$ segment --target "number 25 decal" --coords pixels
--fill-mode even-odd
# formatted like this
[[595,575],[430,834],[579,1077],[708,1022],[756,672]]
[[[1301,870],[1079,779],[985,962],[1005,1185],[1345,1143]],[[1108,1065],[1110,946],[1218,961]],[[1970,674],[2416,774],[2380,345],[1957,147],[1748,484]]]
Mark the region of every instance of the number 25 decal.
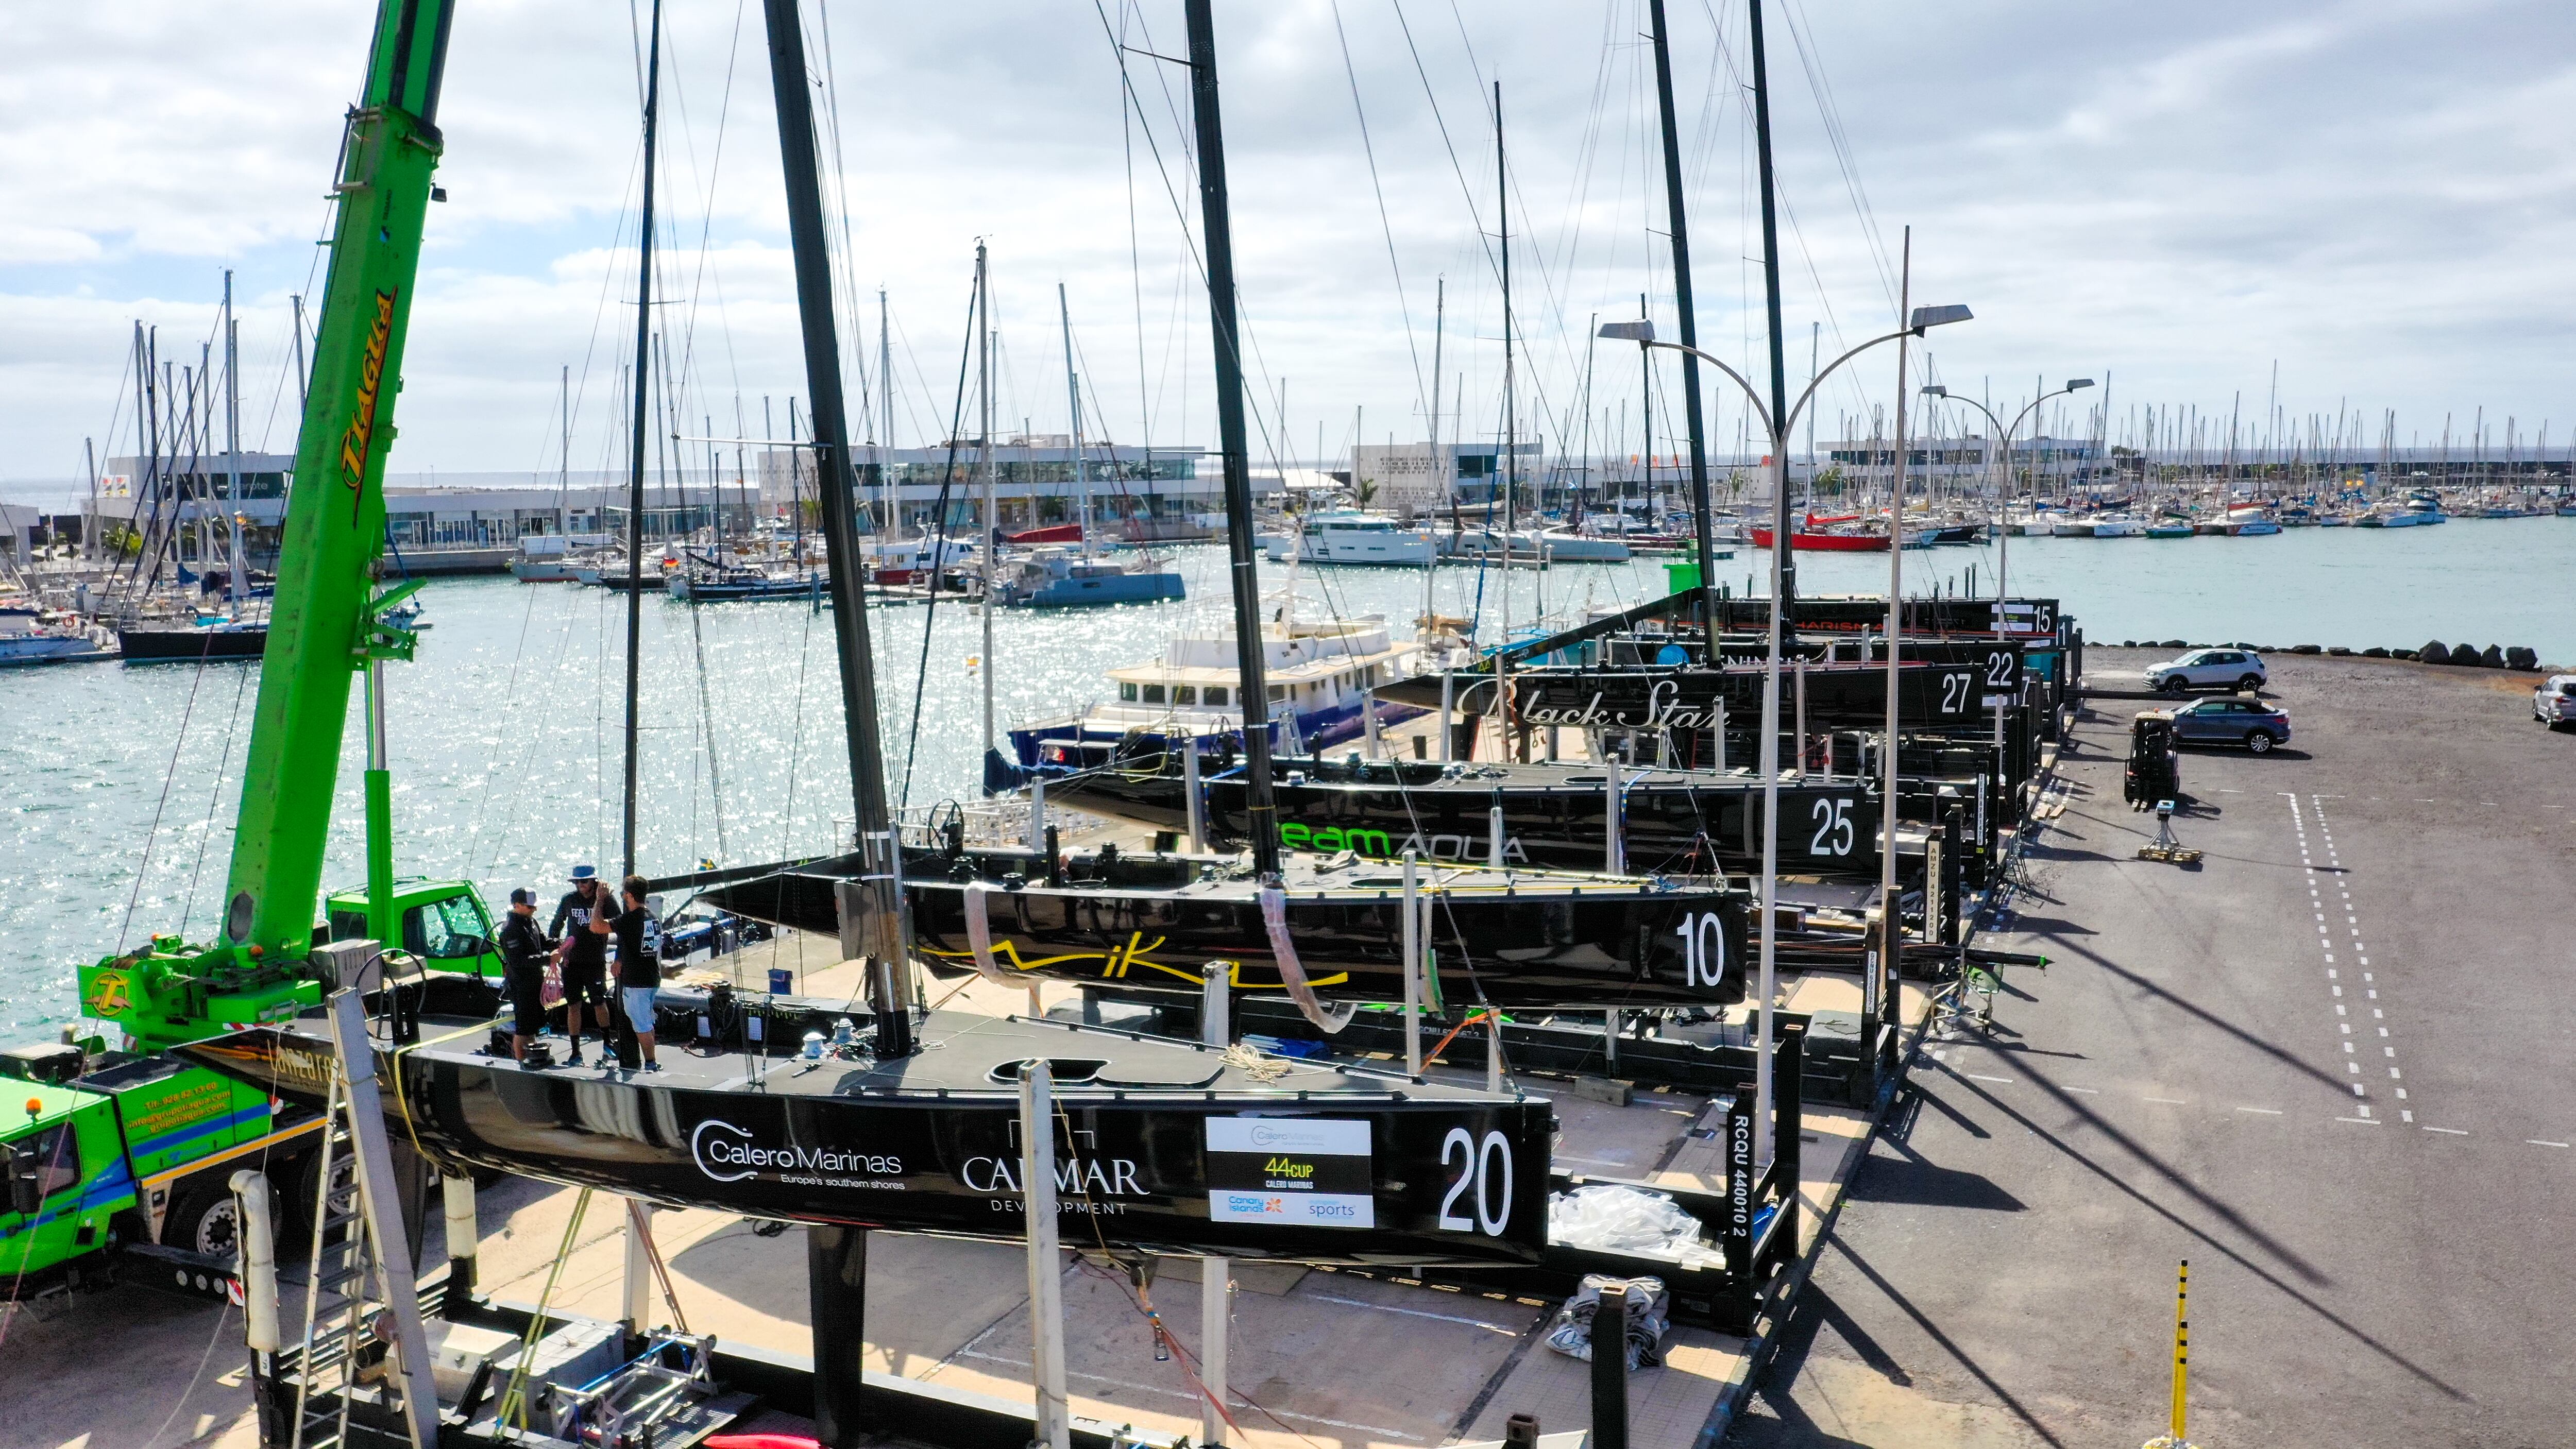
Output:
[[1684,940],[1686,985],[1717,987],[1722,984],[1727,964],[1727,956],[1723,920],[1716,912],[1695,914],[1686,913],[1674,932]]
[[1813,802],[1812,822],[1816,827],[1808,853],[1813,856],[1848,857],[1856,844],[1856,830],[1850,814],[1854,801],[1852,796],[1830,797],[1819,796]]
[[1957,715],[1965,713],[1969,700],[1970,691],[1977,679],[1976,673],[1946,673],[1941,676],[1942,692],[1941,712],[1945,715]]
[[[1445,1169],[1455,1154],[1458,1168],[1442,1201],[1437,1226],[1441,1230],[1501,1236],[1509,1222],[1514,1182],[1510,1144],[1500,1131],[1487,1131],[1480,1146],[1465,1127],[1451,1128],[1442,1143],[1441,1162]],[[1473,1219],[1454,1210],[1463,1196],[1472,1199]],[[1499,1207],[1494,1201],[1499,1185]]]

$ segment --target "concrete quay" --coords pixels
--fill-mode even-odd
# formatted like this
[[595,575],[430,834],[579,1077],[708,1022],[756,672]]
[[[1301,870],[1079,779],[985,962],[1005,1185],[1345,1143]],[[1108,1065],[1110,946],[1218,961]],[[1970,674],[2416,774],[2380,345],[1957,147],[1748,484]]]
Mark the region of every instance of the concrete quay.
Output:
[[[1988,918],[1981,943],[2048,954],[2047,972],[2009,971],[1994,1028],[1932,1041],[1863,1168],[1770,1376],[1727,1442],[1742,1446],[2135,1444],[2165,1431],[2177,1262],[2191,1262],[2191,1439],[2284,1447],[2566,1444],[2576,1391],[2576,1237],[2563,1229],[2576,1172],[2576,1018],[2562,1007],[2576,864],[2576,737],[2541,730],[2526,707],[2532,676],[2359,659],[2274,656],[2269,694],[2292,715],[2294,745],[2270,754],[2187,750],[2178,836],[2207,854],[2195,870],[2136,859],[2156,825],[2119,798],[2131,701],[2091,703],[2059,768],[2068,809],[2036,827],[2021,882]],[[2093,648],[2091,682],[2114,684],[2163,654]]]

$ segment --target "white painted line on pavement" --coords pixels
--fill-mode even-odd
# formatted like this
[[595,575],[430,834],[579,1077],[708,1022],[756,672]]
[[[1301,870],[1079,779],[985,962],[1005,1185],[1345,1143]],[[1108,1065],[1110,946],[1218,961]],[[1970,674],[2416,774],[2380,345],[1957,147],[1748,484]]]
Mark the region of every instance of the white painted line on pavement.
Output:
[[2569,1147],[2570,1143],[2536,1139],[2524,1139],[2527,1145],[2538,1145],[2563,1149]]
[[1973,1080],[2009,1085],[2014,1083],[2012,1079],[1968,1073],[1961,1073],[1961,1075]]
[[2148,1096],[2142,1099],[2146,1101],[2165,1104],[2180,1105],[2188,1104],[2182,1099],[2172,1099]]
[[2099,1094],[2099,1089],[2085,1087],[2069,1086],[2063,1089],[2070,1092],[2085,1094]]
[[2469,1135],[2465,1130],[2425,1125],[2422,1130],[2449,1135]]
[[2240,1112],[2270,1115],[2283,1115],[2282,1110],[2247,1106],[2239,1106],[2234,1109]]
[[2363,1125],[2383,1125],[2378,1119],[2354,1117],[2339,1117],[2334,1120],[2356,1123]]

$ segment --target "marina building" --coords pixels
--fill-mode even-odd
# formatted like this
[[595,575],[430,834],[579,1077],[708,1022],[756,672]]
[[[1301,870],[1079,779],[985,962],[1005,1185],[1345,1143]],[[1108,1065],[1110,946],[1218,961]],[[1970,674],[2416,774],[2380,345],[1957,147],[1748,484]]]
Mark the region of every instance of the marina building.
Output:
[[[1356,451],[1356,473],[1349,483],[1367,506],[1392,512],[1406,518],[1448,507],[1449,503],[1482,504],[1496,498],[1505,472],[1502,443],[1494,440],[1440,444],[1422,443],[1359,446]],[[1534,488],[1542,481],[1542,441],[1531,439],[1515,443],[1511,450],[1517,475],[1524,488]]]
[[[989,453],[998,526],[1009,531],[1076,519],[1086,487],[1094,519],[1119,521],[1131,536],[1187,537],[1208,526],[1200,521],[1223,512],[1223,480],[1217,470],[1199,468],[1208,450],[1192,447],[1135,447],[1085,442],[1077,460],[1071,437],[1062,433],[997,436]],[[865,443],[853,446],[867,527],[890,517],[906,530],[974,527],[981,517],[986,455],[979,439],[963,438],[929,448],[882,448]],[[757,478],[757,507],[764,518],[787,518],[798,500],[810,507],[815,496],[810,449],[773,449],[754,455],[747,473]],[[1255,498],[1275,504],[1280,484],[1274,475],[1267,490],[1255,475]]]

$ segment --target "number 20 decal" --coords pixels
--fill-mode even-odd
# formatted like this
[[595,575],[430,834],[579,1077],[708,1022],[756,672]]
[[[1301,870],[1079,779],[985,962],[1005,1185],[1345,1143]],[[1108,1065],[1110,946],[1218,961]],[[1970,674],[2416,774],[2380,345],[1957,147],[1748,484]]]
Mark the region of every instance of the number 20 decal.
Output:
[[1819,796],[1813,802],[1812,822],[1816,827],[1809,850],[1811,856],[1848,857],[1856,844],[1856,830],[1850,814],[1855,798],[1850,796],[1830,797]]
[[[1441,1164],[1448,1168],[1454,1152],[1458,1168],[1443,1199],[1437,1225],[1440,1230],[1500,1236],[1509,1223],[1514,1185],[1512,1158],[1508,1141],[1500,1131],[1487,1131],[1480,1145],[1466,1128],[1456,1126],[1443,1138]],[[1454,1211],[1462,1197],[1471,1198],[1473,1217]],[[1493,1202],[1499,1185],[1499,1207]]]
[[1723,920],[1716,912],[1696,914],[1686,913],[1673,933],[1684,939],[1686,985],[1716,987],[1722,986],[1727,963],[1726,947]]

